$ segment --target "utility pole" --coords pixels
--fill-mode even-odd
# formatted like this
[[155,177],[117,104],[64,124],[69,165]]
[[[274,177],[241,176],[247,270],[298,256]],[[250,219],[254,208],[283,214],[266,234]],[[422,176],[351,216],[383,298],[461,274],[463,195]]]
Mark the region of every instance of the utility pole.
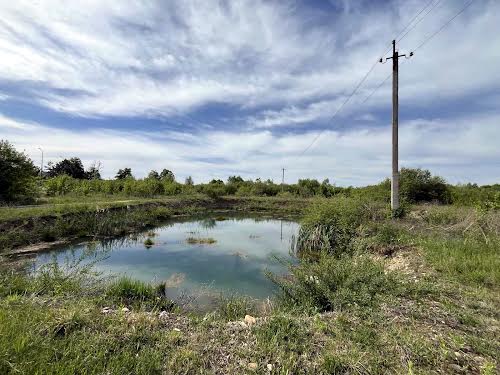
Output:
[[[398,63],[400,57],[406,57],[406,54],[400,55],[396,49],[396,40],[392,40],[393,50],[392,57],[387,57],[384,62],[382,57],[380,60],[381,64],[392,58],[393,62],[392,104],[392,166],[391,189],[391,208],[393,211],[398,209],[400,205],[399,198],[399,177],[398,154],[398,111],[399,107],[398,98]],[[413,56],[413,52],[411,52],[409,57]]]
[[285,168],[282,168],[282,189],[281,189],[283,193],[284,189],[284,180],[285,172]]
[[44,152],[42,148],[40,147],[37,148],[41,151],[42,156],[41,159],[40,176],[41,179],[43,176],[44,157]]

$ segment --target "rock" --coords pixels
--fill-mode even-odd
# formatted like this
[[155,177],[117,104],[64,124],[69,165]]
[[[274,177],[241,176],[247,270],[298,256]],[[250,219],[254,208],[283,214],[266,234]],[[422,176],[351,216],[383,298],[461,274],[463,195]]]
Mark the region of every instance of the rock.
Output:
[[162,319],[168,318],[168,312],[166,311],[162,311],[161,313],[160,311],[159,318]]
[[122,312],[127,313],[131,311],[127,308],[127,307],[123,307],[122,310]]
[[267,367],[268,371],[272,371],[273,369],[273,365],[271,364],[267,364]]
[[252,370],[256,370],[258,366],[257,363],[252,363],[254,362],[248,364],[248,368]]
[[173,328],[173,331],[180,332],[182,331],[178,328]]
[[449,366],[454,372],[458,373],[462,373],[464,371],[462,367],[456,364],[450,364]]
[[111,308],[109,307],[105,307],[100,311],[104,314],[107,314],[112,312]]
[[250,326],[256,323],[256,318],[253,317],[249,315],[245,315],[244,322]]

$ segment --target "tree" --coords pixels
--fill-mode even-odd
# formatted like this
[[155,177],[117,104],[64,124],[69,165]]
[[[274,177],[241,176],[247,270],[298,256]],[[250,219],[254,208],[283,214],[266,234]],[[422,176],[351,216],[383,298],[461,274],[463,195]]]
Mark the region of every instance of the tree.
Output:
[[193,186],[194,184],[194,182],[191,176],[188,176],[185,180],[185,185],[189,186]]
[[74,157],[70,159],[64,159],[59,162],[55,164],[49,162],[49,167],[47,172],[47,176],[51,177],[55,177],[61,175],[67,175],[76,179],[86,179],[87,177],[86,173],[83,166],[81,159],[77,157]]
[[35,185],[37,170],[32,161],[26,154],[17,151],[12,144],[5,140],[0,140],[0,200],[11,201],[24,197],[31,197],[36,193]]
[[95,162],[94,162],[85,173],[88,180],[102,180],[100,172],[101,166],[101,162],[99,161]]
[[151,170],[149,173],[147,178],[150,179],[160,180],[160,176],[156,170]]
[[175,180],[175,176],[173,172],[169,170],[165,169],[164,168],[160,174],[160,179],[172,182],[176,181]]
[[228,179],[228,184],[239,184],[244,182],[243,178],[240,176],[230,176]]
[[115,179],[120,180],[129,178],[133,178],[131,168],[125,168],[123,169],[119,169],[115,177]]

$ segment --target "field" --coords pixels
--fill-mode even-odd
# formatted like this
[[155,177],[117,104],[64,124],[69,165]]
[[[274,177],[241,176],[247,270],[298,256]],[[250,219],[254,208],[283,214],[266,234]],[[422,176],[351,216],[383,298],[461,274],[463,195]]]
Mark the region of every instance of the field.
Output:
[[[75,266],[69,274],[52,265],[36,275],[15,271],[5,262],[2,267],[0,286],[0,373],[138,373],[195,374],[210,373],[310,374],[463,373],[494,374],[499,372],[500,337],[500,211],[448,205],[413,205],[401,219],[393,219],[384,204],[353,197],[322,199],[245,198],[231,197],[214,199],[197,197],[107,202],[109,219],[116,228],[112,213],[128,209],[126,224],[118,226],[125,231],[154,224],[171,215],[188,215],[205,210],[239,210],[300,216],[302,227],[295,251],[301,260],[298,266],[290,265],[291,278],[282,279],[270,274],[281,290],[272,300],[256,301],[240,296],[221,296],[212,311],[193,311],[166,299],[164,285],[150,285],[127,279],[109,280],[93,274],[91,268]],[[40,207],[8,208],[1,213],[3,228],[13,228],[12,223],[41,222],[48,228],[59,228],[58,217],[79,218],[103,206],[102,202],[53,201]],[[61,238],[90,235],[95,226],[85,233],[58,230]],[[25,225],[15,233],[30,233]],[[18,246],[9,241],[5,251]]]

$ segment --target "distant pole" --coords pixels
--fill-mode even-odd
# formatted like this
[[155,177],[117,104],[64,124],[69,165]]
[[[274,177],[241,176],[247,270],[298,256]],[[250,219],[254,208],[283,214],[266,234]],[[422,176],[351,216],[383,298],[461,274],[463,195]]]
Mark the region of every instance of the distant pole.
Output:
[[283,193],[284,189],[284,180],[285,172],[285,168],[282,168],[282,189],[281,189]]
[[43,176],[44,157],[44,152],[42,148],[40,147],[37,148],[41,151],[41,161],[40,174],[40,178],[44,177]]
[[[392,165],[391,188],[391,210],[396,210],[400,207],[399,196],[399,183],[398,138],[398,111],[399,107],[398,100],[398,65],[399,57],[406,57],[406,54],[400,55],[396,49],[396,41],[392,40],[393,50],[392,57],[385,58],[385,61],[392,59],[393,63],[392,101]],[[411,52],[409,57],[413,56],[413,52]],[[380,61],[382,64],[383,60],[381,57]]]

